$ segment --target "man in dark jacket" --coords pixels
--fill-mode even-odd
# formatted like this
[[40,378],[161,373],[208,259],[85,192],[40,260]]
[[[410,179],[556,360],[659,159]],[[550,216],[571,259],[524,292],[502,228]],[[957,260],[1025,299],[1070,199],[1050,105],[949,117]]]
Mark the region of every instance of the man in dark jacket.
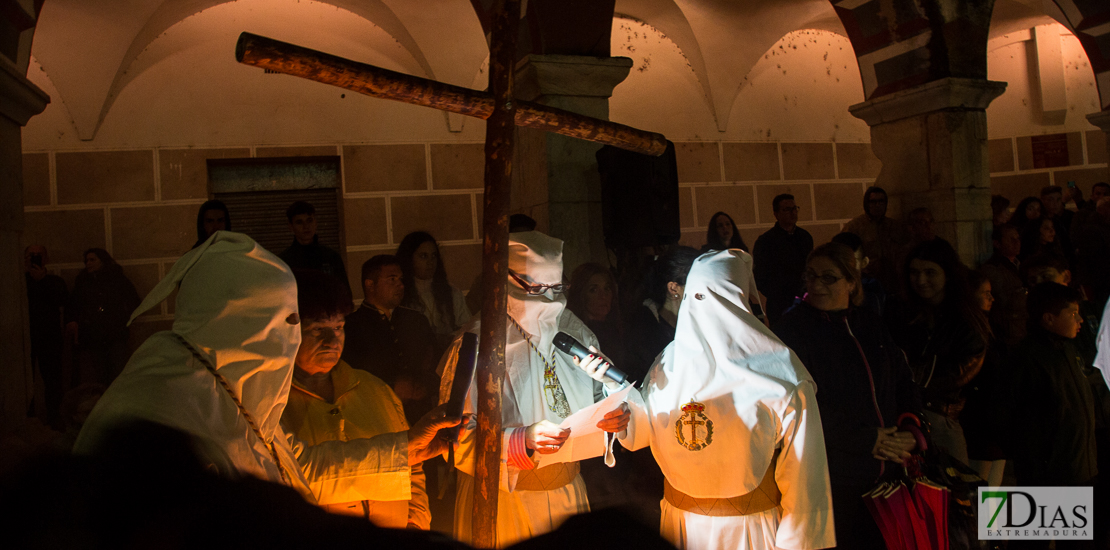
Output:
[[433,353],[435,338],[427,318],[419,312],[399,306],[404,295],[401,267],[396,258],[390,255],[376,255],[362,265],[363,302],[356,311],[347,316],[345,325],[346,341],[341,359],[353,367],[370,372],[390,385],[401,400],[410,424],[436,405],[438,381],[435,371],[437,359]]
[[343,259],[339,253],[319,243],[314,206],[304,201],[296,201],[286,211],[291,230],[294,234],[294,242],[278,256],[292,269],[317,270],[339,278],[350,291],[350,287]]
[[68,299],[68,292],[65,281],[59,276],[48,273],[44,266],[48,263],[47,249],[41,245],[31,245],[24,250],[24,262],[28,301],[28,310],[32,365],[37,368],[44,384],[44,399],[48,422],[56,425],[62,396],[64,392],[62,366],[63,336],[62,311]]
[[1076,290],[1050,282],[1039,284],[1031,290],[1027,302],[1030,323],[1029,334],[1017,347],[1011,357],[1013,368],[1010,413],[1014,463],[1019,485],[1071,486],[1090,485],[1097,474],[1095,402],[1084,369],[1086,361],[1073,343],[1083,321],[1079,311],[1080,296]]
[[758,289],[767,299],[767,315],[770,322],[775,323],[786,309],[792,305],[796,296],[802,288],[802,275],[804,271],[808,254],[813,250],[814,243],[811,235],[805,230],[797,226],[799,208],[791,194],[781,194],[773,198],[772,206],[776,224],[757,239],[753,251],[753,269]]
[[994,253],[979,269],[990,281],[992,294],[995,300],[990,312],[990,322],[996,341],[1008,347],[1014,346],[1025,337],[1027,316],[1025,302],[1027,292],[1019,273],[1019,262],[1017,258],[1021,249],[1021,241],[1019,232],[1016,226],[1005,224],[995,228],[992,237]]

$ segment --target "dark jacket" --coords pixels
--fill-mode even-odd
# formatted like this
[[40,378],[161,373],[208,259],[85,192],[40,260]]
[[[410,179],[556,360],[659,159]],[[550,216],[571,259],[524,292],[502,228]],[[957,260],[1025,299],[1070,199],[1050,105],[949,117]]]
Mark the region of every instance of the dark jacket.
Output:
[[995,299],[989,317],[991,327],[996,339],[1004,346],[1013,347],[1025,337],[1027,320],[1026,301],[1027,291],[1021,280],[1018,265],[996,252],[979,268],[983,275],[990,281],[992,294]]
[[793,233],[789,233],[776,223],[756,240],[753,255],[753,271],[757,287],[767,299],[767,315],[772,324],[794,303],[795,296],[799,295],[803,288],[802,277],[805,269],[807,257],[814,247],[812,236],[805,230],[796,226]]
[[1071,485],[1088,483],[1097,473],[1095,431],[1096,427],[1095,406],[1090,384],[1084,372],[1085,362],[1072,341],[1036,328],[1015,348],[1011,358],[1013,373],[1010,378],[1009,405],[1010,424],[1008,441],[1012,448],[1018,484],[1023,485]]
[[332,249],[319,243],[318,235],[310,245],[303,245],[294,240],[292,244],[278,256],[292,269],[310,269],[324,272],[341,280],[350,292],[350,285],[343,260],[339,253]]
[[60,352],[63,342],[62,311],[68,299],[68,293],[65,281],[57,275],[47,274],[40,280],[36,280],[29,274],[25,274],[28,298],[28,311],[31,346],[32,354],[37,356],[42,353]]
[[877,428],[895,426],[899,415],[906,412],[920,412],[920,400],[902,351],[895,345],[879,317],[867,308],[857,308],[836,312],[823,312],[801,301],[782,316],[774,331],[799,357],[816,382],[817,399],[824,431],[830,478],[834,485],[863,485],[873,483],[883,471],[883,462],[872,457],[871,453],[877,438]]
[[889,302],[884,318],[895,342],[905,353],[916,383],[921,387],[925,409],[957,419],[966,401],[965,388],[975,377],[982,367],[987,348],[986,336],[981,334],[970,320],[953,311],[941,308],[932,316],[900,300]]
[[89,345],[119,339],[127,339],[129,332],[127,323],[131,315],[141,302],[133,283],[125,275],[118,265],[110,264],[93,273],[84,270],[78,274],[65,313],[66,322],[77,322],[79,327],[78,340],[81,345]]
[[401,395],[406,414],[411,422],[423,415],[437,397],[439,380],[434,371],[439,358],[434,356],[435,338],[427,318],[417,311],[402,307],[393,310],[389,319],[375,307],[364,303],[346,318],[345,330],[346,338],[341,358],[352,367],[366,371],[381,379],[396,390],[399,382],[410,384],[423,396],[414,398]]
[[675,337],[675,328],[659,317],[646,305],[641,305],[631,317],[626,331],[627,367],[619,367],[627,374],[629,378],[638,381],[642,381],[654,363],[656,358]]

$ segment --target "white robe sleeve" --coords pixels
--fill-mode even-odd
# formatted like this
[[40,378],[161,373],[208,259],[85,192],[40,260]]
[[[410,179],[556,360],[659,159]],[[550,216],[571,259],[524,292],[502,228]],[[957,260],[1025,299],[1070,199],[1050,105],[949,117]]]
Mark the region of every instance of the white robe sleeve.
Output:
[[356,439],[348,441],[329,441],[313,446],[307,446],[290,434],[286,435],[311,492],[318,502],[348,502],[360,500],[390,500],[407,499],[411,497],[410,467],[408,463],[408,432],[385,433],[368,439]]
[[781,416],[781,449],[776,466],[775,478],[782,495],[782,517],[778,528],[775,545],[784,550],[820,549],[835,546],[835,541],[831,494],[822,426],[815,396],[815,387],[811,381],[801,381]]
[[1110,302],[1108,302],[1103,312],[1101,320],[1099,333],[1096,340],[1097,352],[1094,362],[1094,366],[1100,370],[1108,386],[1110,386]]

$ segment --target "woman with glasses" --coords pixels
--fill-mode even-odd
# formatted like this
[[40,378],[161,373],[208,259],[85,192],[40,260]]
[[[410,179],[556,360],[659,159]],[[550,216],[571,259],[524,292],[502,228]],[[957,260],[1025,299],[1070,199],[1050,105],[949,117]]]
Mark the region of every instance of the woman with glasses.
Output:
[[[573,433],[558,426],[565,418],[603,398],[602,381],[606,391],[616,390],[622,385],[603,377],[608,364],[597,350],[597,339],[581,320],[567,309],[562,264],[562,241],[535,231],[509,234],[507,327],[504,359],[506,375],[502,387],[502,477],[497,514],[497,541],[499,548],[551,531],[572,515],[589,511],[585,485],[578,462],[558,462],[538,468],[540,456],[556,453]],[[454,454],[454,465],[459,471],[456,500],[454,534],[458,540],[470,543],[477,421],[474,417],[459,433],[459,445]],[[462,335],[458,336],[441,361],[440,402],[446,402],[452,386]],[[594,355],[580,364],[553,346],[554,336],[563,331],[594,350]],[[606,414],[596,427],[611,433],[620,433],[627,427],[630,414],[626,406],[619,406]],[[472,381],[464,411],[467,415],[477,410],[477,393]],[[478,332],[480,324],[472,321],[467,330]]]
[[838,243],[829,243],[818,247],[809,255],[804,274],[805,292],[802,301],[786,312],[774,328],[775,333],[797,354],[812,376],[819,390],[817,396],[825,437],[838,548],[859,549],[883,548],[883,539],[861,496],[873,487],[886,468],[899,466],[916,444],[913,435],[896,428],[899,415],[919,409],[917,393],[904,357],[872,309],[863,306],[863,293],[854,253],[848,246]]

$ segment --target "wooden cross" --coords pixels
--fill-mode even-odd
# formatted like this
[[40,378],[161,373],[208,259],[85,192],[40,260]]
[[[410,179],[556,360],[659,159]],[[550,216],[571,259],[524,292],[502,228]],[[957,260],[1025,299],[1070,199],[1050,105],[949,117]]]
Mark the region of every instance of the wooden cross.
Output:
[[487,120],[483,229],[482,309],[478,367],[474,377],[478,395],[474,497],[472,513],[472,545],[483,549],[497,546],[496,522],[502,433],[501,416],[501,389],[505,376],[508,224],[515,126],[534,128],[656,156],[661,155],[667,148],[665,136],[539,104],[514,100],[512,91],[521,0],[495,0],[491,13],[489,93],[459,87],[380,68],[249,33],[242,33],[236,45],[236,61],[275,72],[302,77],[367,95],[425,106]]

